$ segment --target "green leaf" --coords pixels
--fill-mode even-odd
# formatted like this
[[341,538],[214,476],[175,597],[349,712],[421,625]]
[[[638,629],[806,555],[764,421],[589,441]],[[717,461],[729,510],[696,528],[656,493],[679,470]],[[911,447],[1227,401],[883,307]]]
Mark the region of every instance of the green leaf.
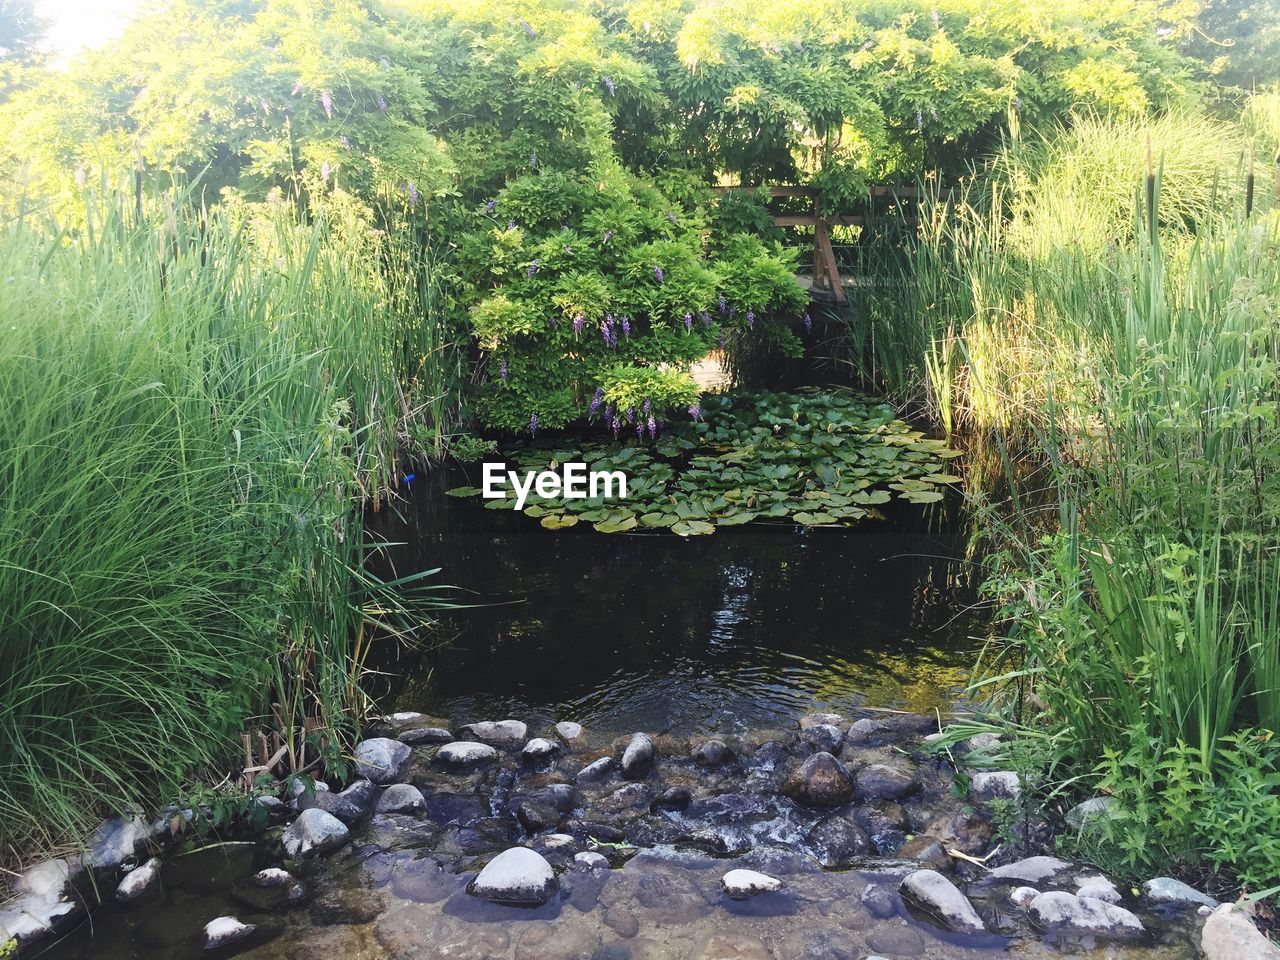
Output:
[[483,492],[482,488],[464,486],[450,489],[445,492],[447,496],[458,497],[472,497],[481,495]]
[[547,529],[555,530],[568,528],[576,525],[579,521],[579,517],[571,514],[546,514],[541,519],[541,526]]
[[699,535],[708,535],[714,533],[715,528],[713,524],[700,520],[681,520],[672,526],[672,532],[683,537]]

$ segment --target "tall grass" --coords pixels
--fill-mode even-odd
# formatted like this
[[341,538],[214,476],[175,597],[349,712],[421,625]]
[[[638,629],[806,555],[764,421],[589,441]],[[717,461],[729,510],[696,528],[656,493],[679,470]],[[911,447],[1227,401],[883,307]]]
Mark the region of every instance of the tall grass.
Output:
[[408,584],[383,584],[367,574],[361,506],[398,486],[400,452],[409,433],[438,436],[446,379],[439,314],[420,309],[433,277],[417,249],[341,210],[303,225],[285,205],[204,211],[172,202],[139,219],[131,203],[112,197],[91,204],[85,227],[72,235],[27,219],[6,225],[0,240],[0,491],[0,749],[0,844],[10,849],[76,835],[105,809],[179,794],[190,775],[226,766],[238,747],[234,736],[250,722],[277,729],[296,762],[305,752],[335,762],[351,724],[346,708],[359,704],[360,655],[374,633],[409,629],[423,620],[431,598]]

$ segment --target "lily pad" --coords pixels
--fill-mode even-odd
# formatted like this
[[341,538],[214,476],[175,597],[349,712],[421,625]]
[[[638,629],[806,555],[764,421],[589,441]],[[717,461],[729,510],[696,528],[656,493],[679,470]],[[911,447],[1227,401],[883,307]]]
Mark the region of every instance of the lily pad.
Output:
[[701,520],[680,520],[671,527],[672,532],[683,537],[699,535],[707,535],[713,533],[716,527],[712,524]]
[[579,517],[571,514],[546,514],[541,519],[541,526],[545,528],[554,530],[563,529],[575,526],[579,523]]

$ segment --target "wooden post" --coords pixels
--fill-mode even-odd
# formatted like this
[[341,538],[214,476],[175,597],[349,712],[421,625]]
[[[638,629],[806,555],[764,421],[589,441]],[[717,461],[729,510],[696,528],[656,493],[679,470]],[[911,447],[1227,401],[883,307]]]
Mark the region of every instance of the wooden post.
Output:
[[1252,213],[1254,199],[1255,179],[1254,163],[1255,159],[1255,154],[1253,145],[1251,144],[1248,170],[1246,180],[1245,216],[1247,220]]

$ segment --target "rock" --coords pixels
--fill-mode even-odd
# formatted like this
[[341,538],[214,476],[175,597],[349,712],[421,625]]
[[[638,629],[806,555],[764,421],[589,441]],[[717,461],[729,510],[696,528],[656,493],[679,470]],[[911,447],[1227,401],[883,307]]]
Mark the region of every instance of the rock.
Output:
[[[632,939],[638,934],[640,925],[638,919],[634,913],[619,904],[614,904],[607,908],[602,916],[602,920],[604,924],[624,939]],[[629,958],[631,954],[628,950],[624,956]]]
[[580,770],[576,777],[577,782],[586,782],[602,780],[609,776],[617,766],[617,762],[611,757],[603,757],[587,765]]
[[497,903],[520,906],[537,906],[547,902],[559,887],[552,867],[540,854],[523,847],[514,847],[503,852],[488,863],[468,887],[468,892],[477,897]]
[[393,784],[386,789],[377,803],[376,810],[379,814],[416,812],[425,809],[425,799],[418,787],[408,784]]
[[1027,909],[1036,898],[1040,895],[1040,891],[1035,888],[1027,886],[1020,886],[1013,889],[1010,894],[1010,901],[1022,909]]
[[16,893],[29,895],[38,899],[55,901],[61,898],[73,873],[72,861],[68,859],[53,859],[43,861],[29,868],[20,875],[14,883]]
[[844,741],[844,735],[839,726],[829,724],[815,723],[803,729],[800,735],[800,742],[815,752],[827,752],[835,755],[839,753]]
[[558,825],[561,818],[560,811],[556,810],[553,806],[530,799],[524,799],[518,805],[515,812],[518,821],[528,834],[535,834]]
[[921,790],[920,780],[913,773],[885,764],[871,764],[858,772],[855,781],[855,794],[860,801],[898,801]]
[[398,781],[412,753],[411,748],[400,741],[387,738],[372,738],[358,743],[354,751],[355,767],[360,776],[379,785],[386,785]]
[[581,724],[570,721],[562,721],[555,724],[554,729],[555,734],[566,746],[573,747],[580,746],[584,735],[584,729]]
[[264,889],[272,889],[288,885],[296,880],[292,874],[281,868],[266,868],[254,874],[250,879],[251,883],[255,886]]
[[781,880],[749,869],[733,869],[723,875],[721,881],[722,890],[732,900],[745,900],[757,894],[780,891],[784,885]]
[[114,899],[123,904],[132,903],[158,889],[160,878],[160,860],[153,857],[141,866],[126,874],[117,887]]
[[881,919],[886,919],[897,913],[897,907],[896,898],[888,887],[877,884],[869,884],[862,892],[859,899],[863,906],[875,917]]
[[398,735],[397,739],[404,743],[415,746],[420,745],[441,744],[453,741],[455,736],[448,730],[442,727],[422,727],[404,731]]
[[106,821],[95,830],[88,843],[88,850],[83,857],[84,865],[100,871],[115,871],[134,858],[149,836],[147,825],[139,816],[116,816]]
[[618,813],[631,809],[642,806],[647,808],[652,797],[649,788],[640,783],[628,783],[616,789],[598,801],[599,808],[611,813]]
[[0,910],[0,946],[4,946],[10,937],[22,945],[40,939],[51,933],[59,932],[83,912],[81,901],[46,899],[38,898],[31,894],[27,894],[14,901],[7,902]]
[[1020,779],[1016,773],[1011,771],[985,771],[972,774],[969,789],[970,798],[975,804],[986,805],[996,800],[1011,801],[1016,800],[1021,791]]
[[942,923],[946,928],[956,933],[971,934],[986,933],[986,928],[967,898],[943,875],[933,870],[919,870],[910,874],[902,881],[901,892],[913,903]]
[[592,870],[609,869],[610,865],[608,859],[604,856],[596,852],[588,851],[575,854],[574,858],[574,862],[583,866],[588,869]]
[[440,747],[434,758],[435,762],[451,770],[460,771],[470,770],[497,759],[497,751],[490,745],[472,741],[454,741]]
[[890,730],[888,725],[880,721],[868,718],[864,718],[856,721],[849,726],[846,735],[847,741],[851,743],[866,743],[877,737],[886,733]]
[[1114,798],[1107,796],[1098,796],[1085,801],[1068,811],[1065,818],[1068,825],[1074,829],[1079,830],[1091,821],[1098,819],[1108,819],[1111,815],[1111,809],[1114,803]]
[[691,818],[696,818],[718,823],[732,823],[767,814],[772,810],[771,805],[765,797],[755,794],[733,793],[721,793],[710,796],[696,798],[687,806],[686,813]]
[[1047,882],[1060,874],[1072,869],[1072,864],[1056,858],[1047,856],[1034,856],[991,870],[988,876],[989,879],[1001,881],[1013,881],[1032,884]]
[[1222,904],[1213,911],[1204,924],[1201,936],[1201,948],[1207,960],[1280,960],[1280,948],[1267,939],[1256,927],[1248,915],[1231,904]]
[[1122,895],[1111,880],[1103,876],[1083,877],[1077,883],[1076,896],[1081,897],[1087,897],[1100,900],[1112,904],[1119,904],[1122,899]]
[[763,942],[747,933],[736,932],[734,933],[715,933],[708,937],[702,947],[701,952],[691,955],[698,960],[773,960],[773,954]]
[[830,869],[849,865],[854,859],[870,855],[873,851],[871,840],[857,824],[845,817],[834,815],[822,820],[812,827],[806,836],[805,843],[822,867]]
[[693,759],[699,766],[710,769],[718,768],[734,760],[734,752],[720,739],[708,739],[699,745],[693,754]]
[[382,897],[375,893],[358,887],[335,887],[322,890],[312,903],[309,912],[312,923],[319,926],[340,926],[372,923],[383,911]]
[[803,805],[818,808],[831,808],[844,805],[853,799],[854,785],[847,769],[829,753],[818,752],[806,759],[784,782],[781,789],[783,794]]
[[205,951],[220,950],[251,937],[257,929],[257,925],[244,923],[236,918],[229,916],[222,916],[210,921],[204,926],[202,941]]
[[1218,901],[1181,881],[1168,877],[1157,877],[1142,883],[1142,889],[1145,898],[1149,904],[1203,905],[1215,910],[1219,905]]
[[831,713],[813,713],[801,717],[798,722],[802,732],[815,725],[825,725],[841,727],[848,723],[847,719],[839,714]]
[[952,861],[943,842],[930,834],[919,834],[908,841],[897,851],[896,858],[913,860],[939,871],[951,871]]
[[281,838],[283,848],[287,856],[295,860],[325,853],[342,845],[350,838],[348,827],[335,817],[319,809],[313,808],[302,812],[299,816],[284,832]]
[[1033,923],[1044,932],[1072,937],[1096,937],[1115,940],[1127,940],[1140,938],[1146,933],[1143,924],[1133,913],[1120,907],[1090,897],[1080,897],[1061,891],[1051,891],[1039,894],[1030,904],[1029,913]]
[[380,789],[367,779],[361,779],[354,782],[340,793],[334,793],[328,790],[318,790],[313,793],[301,793],[291,804],[300,811],[307,809],[318,808],[336,817],[348,826],[352,826],[372,813],[380,795]]
[[969,748],[975,750],[979,750],[988,749],[997,745],[1001,742],[1001,735],[996,733],[987,732],[974,735],[966,741]]
[[521,755],[524,760],[531,763],[537,764],[550,762],[560,751],[560,745],[548,739],[542,738],[535,738],[528,741],[521,751]]
[[461,737],[500,747],[512,747],[523,744],[527,736],[527,725],[519,720],[508,719],[499,721],[482,721],[464,726],[458,731]]
[[957,813],[948,820],[940,836],[945,839],[946,845],[971,856],[981,856],[986,852],[992,840],[994,832],[990,821],[980,816],[963,813]]
[[680,786],[673,786],[666,789],[654,799],[651,805],[651,810],[686,810],[690,805],[693,798],[692,792],[688,787]]
[[625,778],[633,780],[643,778],[652,770],[655,762],[656,752],[653,742],[649,736],[643,733],[636,733],[632,737],[622,756],[621,767],[622,773]]

